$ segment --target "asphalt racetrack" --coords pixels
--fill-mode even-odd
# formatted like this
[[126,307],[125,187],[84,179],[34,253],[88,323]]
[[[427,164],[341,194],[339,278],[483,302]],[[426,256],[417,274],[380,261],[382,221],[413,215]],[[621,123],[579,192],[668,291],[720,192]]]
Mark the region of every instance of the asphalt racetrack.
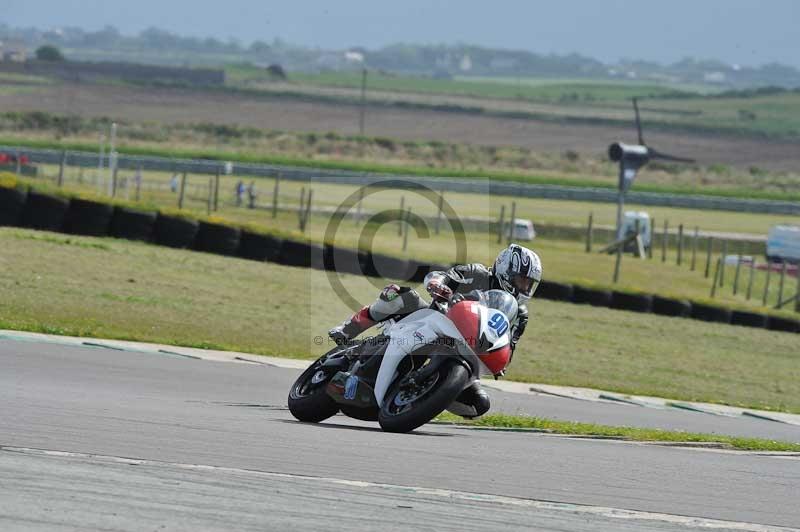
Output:
[[[563,437],[536,433],[490,431],[431,424],[407,435],[381,433],[375,425],[337,416],[320,425],[297,423],[285,407],[287,390],[298,372],[262,364],[218,362],[98,348],[0,340],[0,530],[285,530],[290,529],[389,530],[414,528],[432,530],[717,530],[773,530],[800,525],[800,458]],[[493,392],[494,410],[576,420],[721,432],[800,441],[800,427],[787,424],[547,397]]]

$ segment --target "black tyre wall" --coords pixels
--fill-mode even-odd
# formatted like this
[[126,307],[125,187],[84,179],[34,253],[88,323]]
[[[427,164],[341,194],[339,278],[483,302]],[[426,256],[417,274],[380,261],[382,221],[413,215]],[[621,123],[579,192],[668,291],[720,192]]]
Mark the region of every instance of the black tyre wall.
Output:
[[0,226],[16,226],[20,224],[22,215],[26,201],[26,192],[20,189],[12,188],[0,187]]
[[347,248],[342,248],[335,246],[329,245],[326,248],[325,261],[325,270],[334,271],[338,273],[345,273],[357,275],[363,275],[362,263],[365,259],[364,257],[365,253]]
[[645,313],[651,312],[652,307],[652,296],[643,294],[633,294],[615,291],[613,290],[612,295],[611,307],[617,309]]
[[593,306],[608,307],[611,303],[611,291],[599,290],[577,286],[574,286],[573,295],[573,302],[581,304],[588,304]]
[[699,320],[711,322],[727,323],[731,323],[731,317],[732,311],[728,309],[710,305],[698,303],[693,303],[691,317]]
[[790,319],[773,316],[769,316],[767,322],[767,327],[769,330],[789,332],[793,332],[795,333],[800,332],[800,322]]
[[200,222],[194,244],[195,250],[224,255],[236,255],[239,247],[241,230],[237,228],[224,225],[205,222]]
[[109,230],[114,210],[113,206],[109,204],[76,198],[71,200],[67,214],[65,226],[67,232],[74,234],[96,236],[108,236]]
[[240,237],[240,242],[238,250],[238,255],[243,258],[260,261],[275,261],[280,253],[283,240],[269,235],[264,235],[247,231],[242,231]]
[[362,256],[363,261],[362,266],[365,275],[372,277],[377,277],[395,280],[399,280],[404,282],[409,280],[409,261],[380,254],[372,253],[367,253]]
[[689,301],[662,297],[654,295],[652,299],[652,313],[660,315],[678,317],[690,317],[692,313],[692,305]]
[[156,219],[154,230],[154,239],[157,244],[175,248],[191,248],[194,244],[198,230],[198,222],[180,217],[160,214]]
[[156,212],[141,211],[120,207],[115,208],[110,227],[110,235],[116,238],[122,238],[132,240],[150,241],[153,237],[157,214]]
[[731,324],[759,328],[765,328],[767,325],[767,316],[763,314],[752,312],[734,310],[731,314]]
[[55,231],[60,231],[63,229],[66,216],[69,206],[69,201],[63,198],[30,191],[22,213],[21,225],[25,227],[42,230]]
[[542,280],[533,297],[550,300],[559,301],[570,301],[573,299],[574,287],[570,284],[561,283]]
[[309,243],[290,240],[284,240],[281,247],[281,251],[277,261],[281,264],[299,267],[310,267],[311,263],[311,247]]

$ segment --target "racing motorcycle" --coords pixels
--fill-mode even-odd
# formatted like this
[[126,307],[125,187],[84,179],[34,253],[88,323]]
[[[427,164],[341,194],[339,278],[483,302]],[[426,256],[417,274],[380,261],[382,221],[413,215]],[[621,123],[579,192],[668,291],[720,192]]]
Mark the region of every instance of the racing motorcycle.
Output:
[[510,330],[517,313],[517,301],[502,289],[477,293],[474,299],[465,299],[451,304],[435,300],[428,308],[415,311],[398,321],[388,320],[381,334],[348,345],[338,346],[323,355],[301,374],[290,389],[288,405],[293,417],[304,422],[320,422],[340,412],[352,418],[369,421],[378,421],[382,429],[389,432],[409,432],[433,419],[453,404],[457,397],[483,375],[502,376],[511,359]]

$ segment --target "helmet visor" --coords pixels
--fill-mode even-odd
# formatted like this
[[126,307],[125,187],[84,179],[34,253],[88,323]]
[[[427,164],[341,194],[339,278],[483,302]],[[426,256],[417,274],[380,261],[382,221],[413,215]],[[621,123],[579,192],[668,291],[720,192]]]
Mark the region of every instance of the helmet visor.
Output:
[[520,294],[529,298],[532,296],[538,286],[539,282],[531,278],[519,275],[517,275],[512,278],[512,283],[514,287]]

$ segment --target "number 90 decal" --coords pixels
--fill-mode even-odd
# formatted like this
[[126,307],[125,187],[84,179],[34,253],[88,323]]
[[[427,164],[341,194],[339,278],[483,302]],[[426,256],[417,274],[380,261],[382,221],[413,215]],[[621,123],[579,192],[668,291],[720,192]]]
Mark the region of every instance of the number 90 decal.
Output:
[[495,331],[499,337],[505,334],[509,327],[508,321],[504,314],[500,312],[495,312],[491,317],[488,323],[489,327]]

